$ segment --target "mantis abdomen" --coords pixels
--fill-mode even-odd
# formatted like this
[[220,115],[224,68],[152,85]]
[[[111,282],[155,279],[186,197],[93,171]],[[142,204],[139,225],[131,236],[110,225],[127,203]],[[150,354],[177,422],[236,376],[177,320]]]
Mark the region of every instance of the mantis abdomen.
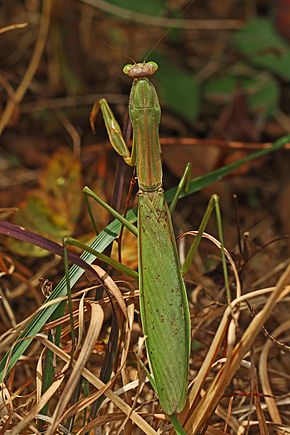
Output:
[[155,388],[164,411],[169,415],[175,412],[180,412],[185,405],[188,377],[189,347],[190,340],[189,333],[189,314],[184,283],[180,272],[180,268],[170,214],[161,188],[158,192],[139,192],[138,197],[139,202],[138,217],[139,284],[140,288],[140,307],[142,323],[149,361],[154,378]]

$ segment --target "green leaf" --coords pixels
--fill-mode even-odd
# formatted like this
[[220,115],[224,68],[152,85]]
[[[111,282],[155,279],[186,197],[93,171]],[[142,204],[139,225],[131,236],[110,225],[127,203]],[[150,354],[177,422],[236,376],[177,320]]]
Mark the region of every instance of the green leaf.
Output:
[[206,94],[209,98],[220,99],[224,100],[224,99],[228,100],[232,96],[235,91],[237,87],[238,82],[237,77],[232,74],[230,75],[213,78],[207,81],[205,85],[205,90]]
[[244,90],[245,92],[248,104],[253,113],[263,113],[266,118],[273,115],[277,112],[279,105],[280,89],[277,82],[270,74],[262,73],[257,74],[256,70],[251,72],[256,75],[249,77],[235,75],[234,70],[228,74],[230,75],[210,79],[206,84],[205,91],[208,98],[224,102],[225,101],[229,101],[232,97],[238,86]]
[[233,45],[243,54],[247,56],[252,64],[258,67],[263,68],[275,73],[283,78],[290,79],[290,47],[285,41],[277,32],[271,20],[266,18],[256,18],[249,21],[244,28],[237,32],[233,40]]
[[78,218],[80,212],[82,199],[81,188],[81,177],[80,162],[75,158],[70,150],[63,149],[55,152],[49,161],[47,167],[40,180],[41,189],[45,194],[45,198],[52,213],[54,224],[60,227],[68,227],[72,224],[75,224]]
[[[67,229],[58,227],[53,224],[49,218],[51,211],[43,199],[38,197],[32,193],[24,204],[22,209],[14,216],[13,223],[21,226],[27,229],[32,229],[42,234],[48,235],[52,238],[61,240],[66,234]],[[7,241],[6,246],[13,252],[19,255],[34,257],[41,257],[49,255],[49,252],[29,243],[23,242],[10,238]]]
[[160,96],[164,104],[174,113],[179,115],[189,122],[193,122],[197,117],[199,113],[200,103],[199,88],[197,83],[192,76],[185,71],[179,68],[174,65],[162,55],[158,53],[154,53],[150,58],[158,63],[159,67],[158,71],[156,75],[156,79],[158,82],[158,88]]
[[[65,235],[71,235],[80,212],[82,196],[81,191],[81,183],[80,164],[73,156],[70,150],[58,150],[51,158],[48,163],[47,167],[43,172],[40,178],[40,189],[30,192],[27,197],[20,206],[20,211],[14,215],[12,221],[16,224],[39,233],[55,241],[61,241]],[[7,244],[8,248],[13,252],[23,256],[40,257],[50,255],[47,251],[27,243],[20,242],[16,240],[8,239]]]
[[278,111],[279,105],[280,89],[277,81],[272,78],[268,75],[264,75],[263,77],[258,77],[251,79],[247,82],[245,81],[243,88],[247,91],[247,97],[250,108],[255,112],[263,113],[266,118],[273,115]]
[[148,0],[144,1],[128,0],[107,0],[107,3],[110,3],[117,6],[133,11],[140,13],[156,16],[162,16],[165,12],[165,1],[163,0]]

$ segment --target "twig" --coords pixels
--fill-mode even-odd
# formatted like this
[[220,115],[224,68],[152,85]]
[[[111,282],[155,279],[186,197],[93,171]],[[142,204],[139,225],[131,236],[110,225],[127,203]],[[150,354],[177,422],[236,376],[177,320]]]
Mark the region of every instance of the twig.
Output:
[[[241,150],[253,150],[258,149],[271,148],[273,144],[272,142],[267,142],[263,143],[259,142],[253,142],[230,141],[223,139],[217,139],[213,138],[211,139],[189,138],[186,137],[180,138],[162,137],[164,138],[160,138],[160,143],[163,145],[170,145],[174,146],[177,145],[182,146],[180,145],[187,146],[209,146],[214,147],[229,148]],[[290,143],[286,143],[283,148],[286,149],[290,149]]]
[[79,160],[80,160],[81,154],[81,140],[80,135],[75,126],[71,123],[69,119],[62,111],[57,111],[57,116],[64,127],[70,136],[72,140],[73,144],[73,153],[75,158]]
[[236,19],[205,20],[177,19],[162,17],[158,17],[141,13],[117,6],[103,0],[81,0],[82,2],[124,19],[147,25],[168,28],[179,28],[197,30],[222,30],[239,29],[244,25],[244,21]]
[[33,54],[29,65],[20,84],[14,94],[13,97],[9,99],[7,103],[3,114],[0,120],[0,135],[6,126],[7,126],[17,104],[21,102],[36,71],[43,53],[47,37],[49,27],[51,12],[52,0],[45,0],[43,6],[43,11],[42,16],[40,21],[39,30],[38,36]]
[[70,95],[70,96],[39,100],[35,101],[30,101],[24,102],[21,108],[21,113],[28,113],[33,112],[39,110],[45,110],[49,109],[53,110],[72,107],[90,105],[94,103],[95,101],[105,97],[110,103],[115,104],[124,104],[124,105],[128,103],[128,97],[117,93],[109,93],[104,95],[104,93],[93,93],[95,94],[75,95]]
[[28,23],[26,22],[23,23],[13,24],[0,28],[0,34],[5,33],[5,32],[17,29],[21,29],[27,27]]

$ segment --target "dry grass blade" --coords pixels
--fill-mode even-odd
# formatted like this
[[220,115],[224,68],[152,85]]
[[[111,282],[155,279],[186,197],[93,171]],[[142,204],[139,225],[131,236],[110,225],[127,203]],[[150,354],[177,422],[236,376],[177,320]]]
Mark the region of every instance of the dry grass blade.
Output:
[[241,425],[238,420],[232,414],[231,416],[232,408],[232,400],[230,400],[230,405],[227,410],[222,407],[221,405],[218,405],[216,409],[216,415],[218,415],[221,419],[225,421],[225,431],[227,430],[228,426],[232,429],[233,433],[238,434],[240,429]]
[[27,416],[24,418],[11,430],[10,435],[19,435],[25,428],[35,416],[35,415],[39,413],[49,400],[55,393],[57,391],[64,379],[64,374],[69,366],[69,361],[67,361],[60,374],[58,377],[51,385],[42,396],[40,400],[35,404]]
[[277,431],[277,434],[286,435],[290,435],[290,427],[289,425],[277,424],[269,422],[268,423],[273,429]]
[[[196,378],[192,389],[189,394],[189,407],[191,407],[195,401],[201,389],[203,383],[210,369],[216,355],[224,339],[225,335],[228,330],[228,353],[231,350],[235,339],[235,326],[238,320],[239,311],[235,309],[239,304],[232,302],[231,306],[225,312],[211,346],[206,356],[203,364]],[[237,269],[233,260],[228,251],[224,247],[224,252],[232,268],[236,282],[236,289],[237,297],[236,301],[239,300],[241,293],[241,286]],[[218,247],[218,249],[221,249],[221,243],[208,233],[204,232],[202,237],[208,239]],[[199,231],[191,231],[184,234],[185,235],[191,235],[196,236]],[[230,321],[230,317],[234,314],[234,317],[230,323],[231,327],[229,329],[228,325]],[[185,414],[183,414],[183,417],[185,421]]]
[[[198,396],[201,392],[202,386],[206,379],[209,370],[221,363],[225,363],[228,359],[222,358],[213,363],[214,359],[217,354],[222,338],[225,333],[231,314],[230,307],[228,307],[224,313],[218,329],[208,351],[203,364],[195,379],[189,394],[189,408],[193,406],[193,403],[198,401]],[[275,290],[275,287],[270,287],[268,288],[260,289],[246,294],[232,301],[232,308],[239,304],[239,311],[248,310],[248,305],[247,301],[253,299],[253,305],[258,306],[264,303],[265,297],[269,298],[267,295]],[[288,284],[281,293],[277,301],[281,301],[290,293],[290,287]],[[250,368],[251,364],[249,361],[243,360],[239,364],[246,368]],[[186,410],[187,414],[184,412],[182,416],[184,422],[192,412]],[[235,433],[244,433],[243,427],[241,425],[241,431],[235,430]],[[218,407],[215,411],[219,416]]]
[[8,25],[4,27],[0,28],[0,34],[13,30],[17,29],[21,29],[27,27],[28,25],[28,23],[26,22],[22,23]]
[[[238,271],[234,261],[228,250],[224,247],[224,249],[223,247],[224,253],[230,264],[235,277],[236,285],[236,298],[239,298],[241,295],[241,286]],[[203,232],[202,237],[203,238],[210,240],[212,243],[216,245],[219,250],[223,249],[222,248],[220,241],[210,234]],[[194,230],[195,231],[189,231],[183,234],[178,238],[182,238],[187,235],[191,235],[195,237],[198,235],[198,231]]]
[[[142,429],[145,434],[150,435],[157,435],[157,432],[136,412],[131,410],[131,408],[120,398],[112,391],[96,376],[87,369],[83,367],[81,374],[82,376],[98,389],[102,390],[102,394],[106,395],[115,405],[127,415],[130,415],[131,420],[138,426]],[[69,362],[71,357],[65,352],[46,339],[46,338],[39,334],[36,336],[40,342],[50,349],[58,356],[64,361]],[[76,361],[74,359],[71,363],[74,368]]]
[[2,430],[4,431],[6,426],[8,425],[12,415],[13,408],[13,404],[9,391],[4,383],[1,384],[0,395],[0,421]]
[[80,300],[78,312],[78,324],[79,322],[78,329],[78,339],[76,349],[76,351],[80,349],[82,344],[83,337],[85,330],[84,312],[85,313],[84,307],[85,293],[84,293],[81,298]]
[[257,416],[258,417],[260,434],[263,435],[270,435],[263,411],[262,409],[260,400],[258,395],[254,395],[254,400]]
[[[130,342],[134,319],[134,303],[131,303],[128,307],[128,316],[129,320],[126,325],[126,342]],[[127,385],[129,382],[129,377],[127,376],[126,367],[125,365],[127,360],[129,347],[122,350],[121,363],[121,372],[123,384]],[[128,415],[123,423],[119,429],[117,435],[124,430],[124,435],[132,432],[132,424],[130,419],[130,415]],[[131,404],[132,410],[134,409],[137,399],[137,395],[134,402],[132,406],[132,396],[129,391],[125,393],[125,399],[128,404]]]
[[39,402],[41,398],[42,387],[43,383],[42,384],[43,376],[42,363],[43,355],[45,351],[45,349],[43,349],[39,357],[36,368],[36,401]]
[[[16,321],[13,310],[10,304],[8,299],[6,298],[5,294],[2,289],[1,287],[0,289],[0,298],[6,313],[10,323],[13,326],[11,327],[15,327],[16,323]],[[6,322],[8,321],[5,318]]]
[[[224,313],[223,317],[220,323],[209,350],[208,351],[203,364],[198,373],[196,377],[192,388],[189,394],[189,406],[192,407],[201,391],[202,386],[211,367],[214,367],[218,362],[213,363],[215,356],[216,356],[226,332],[231,316],[231,310],[229,306]],[[249,299],[257,299],[257,302],[262,303],[259,299],[263,295],[274,292],[275,287],[271,287],[269,288],[261,289],[244,295],[232,301],[232,309],[234,309],[236,305],[240,305],[240,310],[248,309],[247,304],[243,301],[247,301]],[[286,286],[278,298],[278,301],[282,300],[290,291],[290,286]],[[188,412],[182,416],[183,421],[192,413]],[[219,362],[224,362],[222,358]],[[244,364],[249,363],[244,360]],[[240,362],[243,364],[243,361]]]
[[208,389],[203,397],[191,413],[186,423],[185,428],[187,434],[198,434],[214,411],[221,398],[224,393],[225,389],[240,366],[240,363],[244,356],[249,350],[261,328],[270,315],[280,298],[286,286],[290,281],[290,265],[286,270],[279,280],[274,290],[264,307],[256,316],[252,321],[235,347],[231,355],[227,358],[227,362],[222,368]]
[[[12,328],[11,328],[2,335],[0,337],[0,352],[4,351],[11,342],[15,342],[15,339],[32,319],[34,319],[37,314],[44,310],[48,307],[59,303],[68,299],[67,295],[62,297],[56,298],[50,301],[44,303],[36,310],[25,319],[17,324]],[[76,297],[80,294],[77,293],[71,296]],[[83,290],[84,293],[88,290]],[[49,328],[54,327],[53,325]]]
[[206,431],[205,434],[206,435],[228,435],[228,432],[225,432],[216,428],[217,427],[209,426]]
[[[282,424],[282,420],[275,399],[272,397],[268,397],[273,395],[268,375],[267,368],[267,361],[270,348],[273,343],[271,340],[267,340],[267,341],[261,353],[259,363],[259,374],[261,382],[262,389],[265,396],[265,401],[267,405],[269,413],[273,422],[275,423]],[[283,323],[277,328],[274,331],[272,335],[275,338],[290,329],[290,320]]]
[[102,308],[97,304],[91,304],[91,316],[89,328],[78,358],[74,366],[70,376],[63,390],[60,398],[54,412],[52,419],[52,423],[51,427],[47,430],[47,435],[52,435],[55,433],[59,423],[62,421],[62,416],[68,403],[81,376],[82,370],[86,364],[91,354],[102,327],[104,318],[104,314]]
[[[210,234],[203,232],[202,237],[207,239],[217,246],[219,250],[223,249],[225,257],[227,258],[230,264],[235,277],[236,285],[236,298],[238,299],[241,295],[241,285],[239,276],[237,268],[234,261],[232,257],[226,248],[222,246],[221,242],[214,237]],[[239,307],[237,303],[234,307],[231,303],[230,307],[232,319],[228,327],[227,338],[227,353],[230,354],[232,350],[236,340],[236,327],[238,323],[239,315]],[[198,235],[198,231],[191,231],[184,234],[188,234],[196,236]],[[208,361],[212,360],[211,359],[211,355],[206,355],[209,356]],[[195,400],[192,398],[190,397],[191,403]]]
[[93,264],[91,266],[97,273],[101,278],[105,284],[109,289],[116,299],[126,319],[128,318],[127,314],[127,310],[125,302],[121,292],[116,284],[113,280],[108,274],[108,273],[98,266]]
[[128,9],[124,6],[118,6],[104,0],[80,0],[83,2],[103,10],[119,17],[142,24],[153,25],[167,28],[178,28],[200,30],[211,30],[232,29],[236,29],[242,27],[242,21],[235,19],[220,19],[216,20],[212,19],[209,20],[205,19],[201,19],[197,20],[169,18],[160,16],[155,16]]
[[[38,414],[34,417],[38,419],[38,420],[42,420],[44,422],[51,423],[52,419],[52,418],[46,415],[40,414]],[[62,435],[72,435],[72,434],[67,428],[60,424],[59,426],[59,430]],[[37,435],[39,435],[39,433],[37,430]]]
[[[127,359],[131,338],[132,327],[134,316],[134,304],[130,304],[128,307],[128,322],[126,322],[126,330],[125,345],[123,350],[121,363],[115,375],[110,380],[106,385],[106,388],[110,388],[112,386],[119,375]],[[103,389],[102,389],[88,396],[87,396],[80,400],[72,406],[64,413],[63,418],[67,418],[74,414],[81,412],[82,410],[86,408],[98,399],[104,394]],[[131,416],[127,416],[128,419]],[[86,433],[86,430],[83,431]]]
[[109,416],[107,414],[103,415],[101,415],[97,417],[91,421],[76,434],[79,435],[84,435],[93,429],[102,426],[108,422],[119,421],[125,418],[123,413],[110,413]]
[[259,425],[260,434],[263,435],[270,435],[264,414],[262,408],[258,391],[258,386],[257,371],[255,365],[255,361],[253,349],[252,348],[251,355],[251,362],[252,362],[250,371],[251,373],[251,390],[252,394]]

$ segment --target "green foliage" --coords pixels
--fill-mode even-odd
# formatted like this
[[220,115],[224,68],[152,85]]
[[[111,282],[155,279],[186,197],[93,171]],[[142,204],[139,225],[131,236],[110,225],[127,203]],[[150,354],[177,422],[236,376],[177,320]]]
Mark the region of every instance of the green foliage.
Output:
[[237,88],[240,87],[245,93],[250,110],[257,114],[263,114],[266,118],[273,115],[278,111],[280,94],[280,89],[276,80],[269,73],[258,73],[254,70],[251,70],[251,74],[248,70],[248,75],[241,75],[237,74],[233,71],[229,71],[228,75],[219,76],[208,81],[205,87],[205,91],[208,98],[220,101],[229,101]]
[[233,44],[242,54],[246,56],[251,64],[257,67],[265,69],[274,73],[285,79],[290,79],[290,47],[278,34],[271,20],[266,18],[256,18],[251,20],[238,32],[236,34],[233,40]]
[[[27,197],[20,206],[20,211],[13,217],[13,223],[37,232],[55,241],[61,241],[64,236],[73,233],[74,227],[80,212],[81,202],[81,178],[79,162],[75,160],[71,152],[66,150],[60,150],[55,153],[49,161],[47,167],[40,178],[40,189],[30,192]],[[7,239],[7,244],[10,250],[22,256],[40,257],[49,255],[48,252],[36,246],[11,239]]]
[[[279,83],[273,74],[285,79],[290,79],[290,46],[277,32],[271,20],[267,18],[255,18],[248,21],[245,26],[233,36],[233,46],[245,57],[248,64],[233,64],[223,76],[217,75],[210,79],[205,85],[206,96],[221,101],[229,101],[238,87],[244,90],[247,100],[249,109],[256,115],[263,115],[266,119],[276,114],[279,107],[280,89]],[[199,114],[200,106],[200,97],[201,91],[198,84],[190,74],[173,64],[171,60],[158,52],[154,52],[150,57],[158,63],[160,68],[156,77],[159,93],[164,105],[173,112],[189,122],[195,121]],[[160,15],[164,12],[164,2],[160,1],[135,2],[135,0],[111,0],[111,3],[130,9],[145,13],[150,13],[155,16]],[[245,71],[242,75],[238,70],[240,66]],[[262,74],[260,69],[265,70]]]
[[199,89],[198,85],[194,78],[184,70],[175,66],[165,57],[157,52],[152,54],[151,58],[155,60],[159,65],[159,69],[155,79],[158,81],[158,92],[164,104],[173,112],[181,116],[189,122],[193,122],[197,117],[199,113],[199,106],[200,102]]
[[164,14],[165,10],[165,1],[163,0],[148,0],[144,1],[128,0],[108,0],[107,2],[120,7],[136,12],[150,15],[155,16],[161,16]]
[[208,96],[215,99],[228,100],[235,90],[238,82],[237,78],[233,73],[228,75],[224,75],[212,78],[206,83],[205,87],[205,91]]
[[[66,234],[64,229],[53,224],[50,218],[51,212],[47,203],[35,193],[32,192],[22,206],[20,210],[15,216],[13,220],[14,223],[28,229],[33,229],[47,235],[52,235],[57,238],[61,238]],[[10,250],[19,255],[35,257],[40,257],[49,255],[49,252],[29,243],[23,242],[9,238],[7,241],[7,245]]]
[[252,113],[256,114],[262,114],[266,119],[276,114],[279,108],[280,90],[280,84],[275,75],[285,80],[290,80],[290,46],[277,32],[271,19],[265,18],[255,18],[248,21],[245,26],[234,35],[233,40],[234,47],[246,58],[244,63],[236,63],[229,68],[225,74],[213,77],[205,84],[205,92],[207,97],[212,100],[219,101],[229,101],[232,97],[233,93],[239,88],[243,90],[247,99],[248,106]]
[[[258,76],[245,81],[245,88],[248,93],[248,98],[249,106],[254,112],[264,113],[265,117],[272,116],[277,112],[279,107],[280,87],[275,79],[265,74],[265,77]],[[253,92],[250,91],[253,89]]]

